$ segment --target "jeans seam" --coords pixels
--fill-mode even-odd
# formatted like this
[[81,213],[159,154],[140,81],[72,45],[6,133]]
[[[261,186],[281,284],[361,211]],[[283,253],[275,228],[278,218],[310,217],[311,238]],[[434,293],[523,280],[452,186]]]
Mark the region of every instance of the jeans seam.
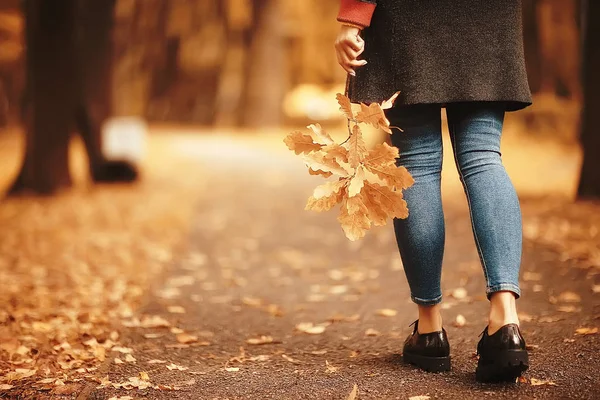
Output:
[[457,154],[458,149],[456,145],[456,127],[454,123],[451,123],[453,133],[450,133],[453,146],[453,153],[458,172],[463,185],[468,205],[471,223],[472,230],[474,235],[475,242],[479,257],[483,267],[486,283],[486,290],[490,288],[490,284],[488,272],[487,267],[481,246],[478,237],[475,226],[471,204],[471,202],[467,184],[461,169]]
[[411,299],[416,303],[422,305],[432,305],[440,303],[442,300],[443,295],[440,295],[433,299],[425,299],[419,298],[411,294]]

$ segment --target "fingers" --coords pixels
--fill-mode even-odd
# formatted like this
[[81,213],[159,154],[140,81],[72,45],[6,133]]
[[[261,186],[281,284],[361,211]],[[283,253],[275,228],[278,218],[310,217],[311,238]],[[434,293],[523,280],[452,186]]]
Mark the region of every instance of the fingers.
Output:
[[367,64],[367,60],[356,60],[358,59],[347,57],[346,53],[338,53],[338,62],[346,72],[355,77],[355,73],[354,69],[361,67]]
[[341,34],[335,44],[338,62],[347,73],[353,76],[356,76],[355,69],[367,64],[367,60],[358,60],[358,57],[365,51],[365,44],[363,39],[358,35],[353,35]]

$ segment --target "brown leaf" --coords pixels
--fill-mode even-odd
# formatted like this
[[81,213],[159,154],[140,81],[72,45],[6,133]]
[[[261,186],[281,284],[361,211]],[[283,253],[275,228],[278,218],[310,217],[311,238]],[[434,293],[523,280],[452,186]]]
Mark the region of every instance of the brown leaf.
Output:
[[332,365],[326,360],[326,373],[334,373],[338,372],[339,368]]
[[352,134],[349,139],[348,144],[348,157],[349,163],[351,168],[357,168],[359,164],[363,162],[369,154],[366,144],[362,135],[362,131],[358,125],[355,125],[352,130]]
[[417,396],[413,396],[409,397],[409,400],[429,400],[431,397],[428,395],[419,395]]
[[185,314],[186,312],[184,308],[180,306],[169,306],[168,305],[167,310],[169,313],[178,314]]
[[352,109],[351,103],[348,97],[338,93],[336,96],[337,101],[340,106],[340,109],[348,119],[352,120],[354,119],[354,115]]
[[185,371],[189,369],[188,367],[185,367],[177,365],[173,363],[170,364],[165,367],[170,370],[172,370]]
[[558,385],[554,382],[550,380],[542,380],[534,378],[531,378],[530,381],[531,385],[534,386],[547,385],[552,386],[556,386]]
[[371,223],[369,216],[369,209],[364,204],[361,199],[362,196],[356,196],[348,199],[344,199],[342,202],[340,213],[338,220],[341,224],[343,230],[348,238],[353,241],[357,240],[365,236],[367,230],[370,229]]
[[294,364],[301,364],[301,361],[295,359],[285,354],[282,354],[282,358],[286,359],[285,360]]
[[463,315],[459,314],[456,318],[454,322],[454,326],[458,327],[462,327],[466,325],[466,319]]
[[329,145],[336,144],[332,138],[328,133],[324,131],[320,124],[312,124],[307,127],[311,130],[311,136],[314,142],[321,145]]
[[13,388],[14,386],[15,385],[5,384],[0,384],[0,390],[9,390]]
[[247,339],[246,343],[253,345],[261,345],[274,343],[274,341],[273,337],[269,336],[264,336],[264,335],[258,338],[253,338]]
[[588,335],[597,334],[599,330],[597,327],[592,328],[586,327],[582,327],[584,328],[580,328],[576,329],[576,334],[579,335]]
[[328,182],[317,187],[314,191],[313,196],[310,197],[306,206],[306,210],[323,211],[329,210],[341,201],[345,190],[345,180],[339,180],[334,182]]
[[188,344],[198,342],[198,336],[192,335],[184,332],[177,335],[176,338],[177,342],[181,343],[182,344]]
[[352,390],[349,394],[346,400],[354,400],[358,399],[358,387],[356,383],[355,383]]
[[322,325],[315,325],[312,323],[300,323],[296,325],[296,329],[301,332],[314,335],[318,334],[322,334],[326,330],[326,326]]
[[136,363],[137,360],[130,354],[126,354],[125,358],[125,362],[134,363]]
[[141,380],[148,381],[150,380],[148,373],[143,371],[140,371],[139,373],[139,377]]
[[141,328],[153,328],[166,327],[170,327],[171,325],[168,321],[161,317],[156,315],[152,316],[145,316],[142,320],[140,324]]
[[365,333],[366,336],[379,336],[381,333],[378,331],[372,328],[370,328],[366,330]]
[[456,290],[455,288],[451,294],[452,297],[458,300],[465,299],[467,296],[467,292],[465,288],[457,288]]
[[363,166],[359,165],[356,170],[355,174],[350,180],[348,187],[348,196],[353,197],[359,194],[364,186],[365,180],[365,170]]
[[237,372],[241,369],[238,367],[228,367],[224,369],[226,370],[224,371],[231,372]]
[[573,313],[580,312],[582,308],[570,305],[568,306],[562,306],[558,307],[558,311],[568,313]]
[[570,291],[566,291],[561,293],[558,297],[558,301],[563,302],[581,302],[581,296],[574,292]]
[[383,110],[390,109],[392,108],[396,100],[400,93],[400,91],[398,91],[392,95],[390,99],[386,100],[381,103],[381,107]]
[[377,315],[387,317],[392,317],[397,315],[397,310],[391,309],[380,309],[376,311],[376,313]]
[[305,154],[320,150],[322,146],[320,144],[314,143],[311,135],[303,133],[299,131],[295,131],[288,135],[284,140],[284,142],[290,150],[294,151],[297,155],[301,154]]
[[307,166],[315,171],[321,171],[334,174],[343,177],[349,177],[353,171],[348,164],[347,166],[336,158],[331,157],[326,153],[322,151],[303,155],[303,158]]
[[368,106],[363,103],[360,104],[361,111],[357,113],[356,118],[358,122],[366,123],[371,125],[378,129],[380,128],[386,132],[391,134],[390,124],[385,115],[382,109],[380,104],[376,103],[372,103]]

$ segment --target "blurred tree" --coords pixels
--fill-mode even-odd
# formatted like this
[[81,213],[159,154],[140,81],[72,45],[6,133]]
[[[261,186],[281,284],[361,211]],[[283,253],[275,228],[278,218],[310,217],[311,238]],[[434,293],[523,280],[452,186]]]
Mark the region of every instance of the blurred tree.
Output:
[[88,154],[91,176],[96,181],[129,181],[136,178],[137,173],[134,167],[124,162],[107,161],[101,154],[101,125],[110,113],[111,62],[112,58],[111,23],[115,0],[64,0],[60,2],[49,0],[24,0],[25,32],[27,47],[26,63],[27,83],[23,113],[26,130],[26,150],[21,170],[10,192],[33,191],[41,193],[51,193],[71,184],[69,165],[69,145],[72,129],[77,128],[83,138]]
[[597,119],[600,108],[600,76],[598,72],[600,68],[600,30],[596,27],[600,22],[600,3],[596,0],[588,0],[585,5],[584,16],[583,75],[584,79],[583,90],[583,106],[581,124],[581,141],[584,154],[578,191],[578,198],[600,198],[600,132]]

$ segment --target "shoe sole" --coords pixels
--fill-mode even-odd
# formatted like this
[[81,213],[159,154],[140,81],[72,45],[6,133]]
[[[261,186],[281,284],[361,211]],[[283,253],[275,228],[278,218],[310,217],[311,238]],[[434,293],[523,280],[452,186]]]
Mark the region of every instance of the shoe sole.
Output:
[[425,371],[430,372],[443,372],[450,371],[451,367],[451,356],[443,357],[429,357],[412,354],[403,354],[403,362],[414,365]]
[[525,372],[529,367],[528,353],[524,350],[512,350],[499,353],[490,361],[485,362],[480,357],[476,371],[476,378],[477,382],[488,383],[513,382]]

